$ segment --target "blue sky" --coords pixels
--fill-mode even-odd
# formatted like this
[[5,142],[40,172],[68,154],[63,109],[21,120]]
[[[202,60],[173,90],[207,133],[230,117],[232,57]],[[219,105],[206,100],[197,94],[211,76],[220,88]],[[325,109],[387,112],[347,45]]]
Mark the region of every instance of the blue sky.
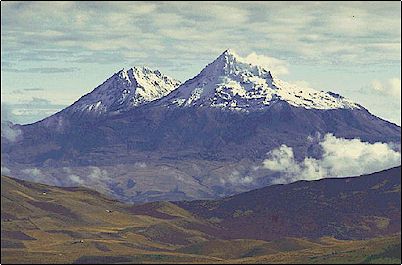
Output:
[[283,80],[327,91],[334,91],[361,104],[377,115],[401,125],[401,2],[146,2],[7,2],[1,1],[1,95],[2,117],[20,123],[32,122],[47,116],[74,102],[82,95],[89,92],[118,70],[138,65],[145,65],[183,81],[192,77],[227,48],[231,48],[244,57],[250,54]]

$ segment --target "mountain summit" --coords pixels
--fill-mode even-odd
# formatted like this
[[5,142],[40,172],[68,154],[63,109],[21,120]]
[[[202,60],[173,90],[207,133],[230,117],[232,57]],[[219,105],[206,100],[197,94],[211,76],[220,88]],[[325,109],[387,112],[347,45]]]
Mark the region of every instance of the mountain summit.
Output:
[[[228,49],[205,68],[194,78],[177,87],[179,82],[146,68],[134,68],[117,72],[93,91],[62,111],[34,124],[15,127],[21,134],[12,141],[1,135],[2,165],[23,177],[42,178],[53,183],[77,183],[77,178],[68,168],[78,168],[79,183],[106,191],[117,198],[133,202],[163,200],[184,200],[205,199],[237,193],[269,184],[278,176],[276,171],[257,176],[250,166],[259,165],[267,158],[267,153],[283,145],[292,148],[295,161],[302,161],[306,158],[322,159],[322,148],[319,135],[331,134],[338,138],[352,139],[357,138],[361,141],[373,143],[378,142],[400,144],[401,130],[398,126],[374,116],[366,109],[336,94],[298,88],[279,80],[266,68],[251,64]],[[39,177],[34,169],[41,169]],[[63,168],[63,172],[54,169]]]
[[192,106],[207,106],[225,109],[242,111],[259,110],[266,109],[273,103],[279,101],[285,101],[293,106],[309,109],[335,109],[342,108],[349,109],[360,108],[360,106],[334,93],[319,91],[309,88],[300,88],[294,85],[284,82],[273,76],[270,70],[258,65],[250,64],[246,59],[239,56],[232,50],[228,49],[221,54],[218,58],[204,68],[198,75],[182,84],[178,89],[162,100],[166,105],[171,106],[187,107]]
[[270,70],[258,65],[252,64],[232,50],[228,49],[212,62],[205,67],[198,75],[182,84],[178,81],[163,74],[157,70],[152,70],[146,67],[134,67],[127,70],[123,69],[113,75],[90,93],[85,95],[62,112],[71,116],[79,117],[83,115],[102,116],[106,114],[113,114],[122,113],[154,101],[157,106],[172,107],[208,107],[233,111],[248,112],[269,109],[275,102],[285,102],[292,106],[307,109],[317,109],[321,110],[336,109],[360,109],[361,106],[335,93],[319,91],[309,88],[301,88],[276,78]]
[[120,112],[129,110],[160,98],[168,94],[179,86],[180,82],[163,74],[157,70],[152,70],[146,67],[134,67],[127,70],[123,69],[116,73],[99,86],[94,89],[91,93],[85,95],[72,105],[66,111],[70,113],[103,115],[107,113]]

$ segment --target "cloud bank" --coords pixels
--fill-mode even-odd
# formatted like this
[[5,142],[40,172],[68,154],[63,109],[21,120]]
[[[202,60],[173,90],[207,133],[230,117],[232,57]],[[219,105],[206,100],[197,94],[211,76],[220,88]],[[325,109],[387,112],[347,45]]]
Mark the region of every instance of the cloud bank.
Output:
[[31,181],[49,184],[57,184],[54,179],[50,178],[49,178],[39,169],[35,167],[36,168],[29,168],[23,169],[22,168],[21,173],[23,173],[23,179]]
[[11,142],[15,142],[22,138],[22,131],[14,126],[10,121],[13,120],[13,116],[12,112],[7,104],[2,104],[1,107],[1,137],[6,139]]
[[1,122],[1,137],[5,138],[6,139],[10,142],[16,142],[20,139],[22,138],[22,131],[19,129],[14,127],[11,123],[7,122]]
[[[23,100],[19,99],[17,103],[7,103],[3,102],[1,103],[2,117],[2,121],[10,121],[14,123],[22,124],[31,123],[35,122],[49,116],[59,111],[67,106],[62,104],[56,104],[52,102],[47,99],[39,97],[33,97],[27,100]],[[17,98],[21,98],[25,97],[22,91],[16,91],[15,96]]]
[[224,178],[220,178],[220,180],[221,184],[226,185],[224,184],[239,185],[249,185],[253,183],[255,179],[254,178],[254,177],[248,174],[245,175],[241,173],[237,170],[233,170],[231,173]]
[[[59,169],[55,168],[49,170],[47,169],[42,169],[34,167],[32,168],[27,168],[19,170],[19,174],[17,176],[22,179],[46,184],[51,185],[73,187],[79,186],[83,186],[91,188],[95,188],[108,185],[111,181],[110,175],[106,169],[102,169],[98,167],[92,166],[80,168],[63,167],[61,171]],[[11,170],[2,165],[2,174],[7,174],[11,172]]]
[[[351,3],[340,5],[336,3],[322,2],[292,4],[277,2],[256,2],[252,4],[245,2],[197,2],[193,3],[177,2],[166,2],[158,4],[150,2],[125,3],[121,2],[98,3],[76,2],[65,3],[20,2],[13,4],[2,4],[2,26],[7,62],[14,62],[18,59],[24,60],[54,62],[56,55],[71,60],[101,61],[100,57],[111,57],[118,61],[121,57],[134,59],[144,57],[151,53],[162,52],[170,64],[176,60],[174,55],[191,56],[188,51],[195,48],[205,54],[219,52],[232,45],[243,47],[245,53],[255,50],[259,51],[269,48],[272,52],[289,54],[293,57],[317,60],[330,57],[333,62],[345,61],[354,63],[388,61],[400,57],[400,6],[396,3]],[[40,67],[31,67],[35,73]],[[103,55],[94,57],[94,52]],[[28,51],[20,47],[29,47]]]
[[337,177],[354,176],[371,173],[397,166],[401,164],[401,156],[399,152],[393,150],[391,145],[384,143],[376,143],[372,144],[356,139],[349,140],[341,138],[337,138],[331,134],[327,134],[319,144],[322,148],[323,152],[322,158],[318,159],[307,157],[302,161],[296,161],[294,156],[293,149],[285,145],[280,146],[280,147],[269,152],[267,159],[263,161],[263,168],[279,173],[279,177],[273,180],[271,184],[280,184],[293,182],[299,180],[314,180],[327,177]]

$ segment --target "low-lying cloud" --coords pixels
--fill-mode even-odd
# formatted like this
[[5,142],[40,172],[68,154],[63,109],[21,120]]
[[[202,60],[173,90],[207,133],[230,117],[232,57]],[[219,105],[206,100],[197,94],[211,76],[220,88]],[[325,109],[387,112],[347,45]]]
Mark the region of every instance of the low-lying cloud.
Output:
[[[2,113],[1,117],[2,121],[9,121],[13,123],[23,124],[36,122],[55,113],[60,110],[66,107],[66,105],[60,104],[56,104],[45,98],[37,97],[33,97],[26,100],[21,100],[1,103],[1,109]],[[22,95],[26,95],[23,92]],[[21,95],[17,97],[22,97]]]
[[11,172],[11,170],[5,166],[1,166],[1,175],[9,175]]
[[135,162],[134,165],[135,168],[141,168],[142,169],[147,168],[147,164],[144,162]]
[[350,140],[341,138],[337,138],[331,134],[327,134],[319,144],[323,151],[321,159],[307,157],[302,161],[297,161],[294,156],[293,149],[285,145],[273,150],[268,153],[268,158],[263,161],[263,168],[280,173],[279,177],[273,180],[271,184],[280,184],[293,182],[299,180],[314,180],[327,177],[335,177],[356,176],[375,172],[390,168],[401,164],[401,157],[400,153],[394,150],[391,145],[384,143],[372,143],[363,142],[359,139],[354,139]]
[[[22,179],[46,184],[51,185],[72,187],[70,186],[84,186],[92,188],[96,187],[100,184],[107,185],[111,179],[107,170],[99,168],[100,167],[91,166],[89,167],[80,169],[80,168],[63,167],[61,171],[56,169],[49,170],[36,168],[37,167],[21,169],[18,177]],[[4,168],[4,170],[6,173],[8,169]],[[2,167],[2,173],[3,171],[3,165]]]
[[37,182],[48,184],[57,185],[58,183],[53,179],[48,177],[39,169],[35,167],[36,168],[30,168],[22,169],[21,172],[23,175],[23,177],[22,178],[26,180]]
[[67,178],[70,182],[70,185],[80,185],[84,184],[84,180],[82,180],[80,176],[73,174],[71,174],[67,176]]
[[1,108],[1,136],[11,142],[15,142],[21,138],[22,136],[22,131],[14,126],[10,121],[13,119],[13,115],[11,110],[8,104],[4,104],[2,101]]
[[221,179],[221,183],[224,184],[229,183],[235,185],[246,185],[251,184],[254,180],[254,178],[252,176],[246,175],[241,174],[239,171],[235,170],[226,178],[228,179]]
[[92,166],[88,168],[91,170],[88,176],[88,179],[93,181],[94,180],[103,180],[105,181],[109,179],[109,176],[107,170],[98,168],[99,167]]
[[69,167],[63,167],[63,171],[67,174],[66,175],[63,179],[63,185],[68,186],[75,186],[79,185],[86,186],[90,187],[93,184],[100,182],[108,182],[110,178],[108,173],[107,170],[99,168],[100,167],[91,166],[80,172]]
[[1,137],[5,138],[6,139],[10,142],[15,142],[22,138],[22,131],[14,126],[12,123],[8,122],[1,122]]
[[63,179],[63,185],[68,186],[73,186],[80,185],[84,184],[84,180],[78,175],[74,173],[72,169],[68,167],[63,167],[63,171],[67,173],[67,174]]

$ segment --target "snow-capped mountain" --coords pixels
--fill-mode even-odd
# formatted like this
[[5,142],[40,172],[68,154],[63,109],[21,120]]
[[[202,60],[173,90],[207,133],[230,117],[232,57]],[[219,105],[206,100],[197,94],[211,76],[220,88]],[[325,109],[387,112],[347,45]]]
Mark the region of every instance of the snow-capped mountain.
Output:
[[165,105],[186,107],[193,106],[207,106],[233,110],[246,111],[266,109],[272,103],[280,100],[285,101],[293,106],[309,109],[334,109],[343,108],[348,109],[361,108],[358,104],[352,102],[335,93],[319,91],[309,88],[300,88],[289,83],[284,82],[273,76],[269,70],[257,65],[251,64],[231,50],[227,50],[218,57],[218,58],[208,65],[195,77],[183,83],[180,87],[165,98],[161,100]]
[[[259,66],[251,65],[231,51],[226,51],[202,70],[199,75],[179,86],[179,82],[147,68],[135,68],[118,72],[93,91],[62,111],[36,123],[15,127],[21,135],[12,141],[1,135],[2,163],[9,168],[35,168],[59,178],[60,171],[50,171],[54,168],[87,168],[92,171],[94,166],[112,171],[106,181],[100,180],[112,195],[132,201],[156,200],[196,199],[243,191],[252,184],[256,188],[267,184],[274,175],[246,184],[233,173],[233,165],[259,164],[267,157],[266,153],[283,145],[293,148],[294,160],[301,161],[308,157],[321,158],[322,150],[319,140],[321,136],[330,133],[336,137],[349,139],[358,138],[362,141],[373,143],[378,142],[400,144],[401,128],[371,114],[367,109],[336,94],[321,92],[310,89],[301,89],[277,79],[269,70]],[[133,177],[139,183],[138,190],[129,187],[127,181]],[[146,170],[134,165],[146,160]],[[234,182],[221,181],[228,175]]]
[[98,115],[109,113],[126,111],[142,105],[160,98],[170,93],[180,85],[180,81],[174,79],[167,76],[156,70],[152,70],[146,67],[134,67],[127,70],[123,69],[116,73],[95,89],[90,93],[82,97],[66,110],[70,113],[90,113]]

